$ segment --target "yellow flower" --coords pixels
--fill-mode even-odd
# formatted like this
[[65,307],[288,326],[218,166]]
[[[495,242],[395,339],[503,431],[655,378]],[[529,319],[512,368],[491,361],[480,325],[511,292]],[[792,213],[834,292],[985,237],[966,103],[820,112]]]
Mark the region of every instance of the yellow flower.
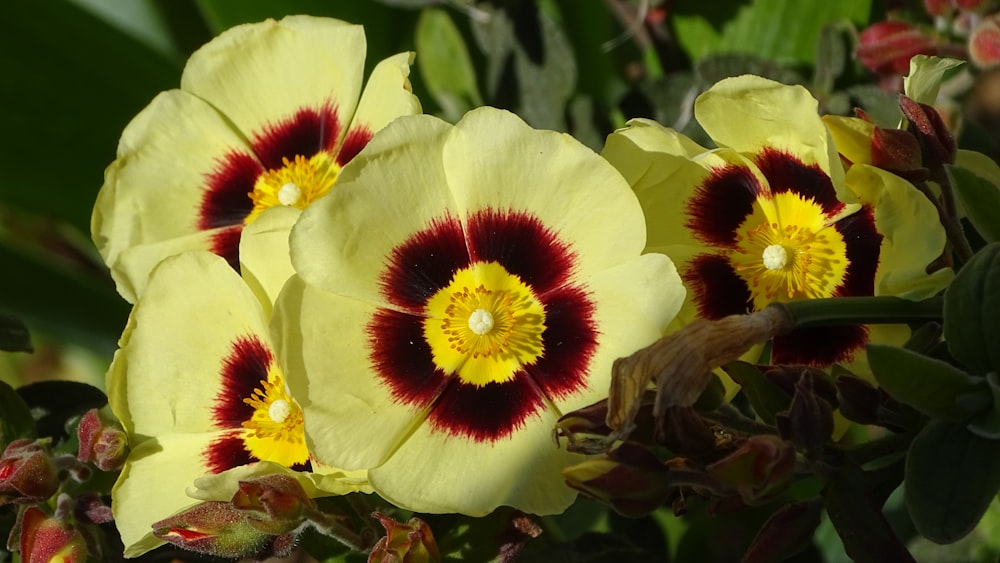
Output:
[[[128,556],[136,556],[162,543],[152,535],[151,525],[203,500],[230,500],[240,479],[281,471],[297,477],[311,495],[338,494],[355,490],[368,490],[363,472],[345,473],[313,462],[304,442],[302,409],[286,386],[287,377],[275,354],[268,331],[269,303],[262,303],[257,296],[277,293],[277,273],[272,283],[257,284],[257,293],[221,258],[206,251],[190,251],[165,259],[152,273],[147,289],[135,306],[108,375],[109,404],[128,435],[132,450],[112,492],[112,508]],[[271,232],[289,229],[287,209],[266,211],[244,234],[242,248],[252,265],[288,263],[288,245],[275,244]],[[251,279],[267,281],[271,277],[260,275]],[[277,271],[290,272],[290,265]]]
[[646,237],[639,204],[618,173],[598,156],[567,135],[531,129],[510,113],[483,107],[468,114],[454,127],[430,116],[403,117],[386,128],[342,174],[338,190],[303,213],[291,235],[292,261],[301,279],[291,278],[274,306],[280,355],[289,360],[289,386],[304,411],[307,443],[318,459],[342,468],[368,468],[372,488],[394,504],[420,512],[484,515],[502,504],[540,515],[561,512],[576,496],[564,483],[559,470],[582,459],[556,446],[551,433],[559,416],[607,397],[612,361],[656,340],[678,309],[685,293],[671,262],[661,254],[640,255]]
[[[603,155],[626,177],[635,190],[645,211],[649,234],[647,250],[666,253],[675,260],[692,294],[679,318],[687,322],[696,315],[712,319],[759,310],[771,302],[842,296],[893,295],[922,299],[944,288],[951,272],[928,276],[925,268],[942,253],[946,239],[933,205],[908,182],[886,171],[859,163],[844,173],[836,148],[816,111],[817,103],[804,88],[788,86],[754,76],[744,76],[721,81],[696,100],[695,117],[720,148],[711,151],[649,120],[635,120],[609,137]],[[900,327],[837,326],[800,329],[773,341],[772,362],[822,366],[854,360],[877,330],[890,341],[904,340],[908,331]]]
[[163,258],[190,249],[210,250],[237,266],[240,232],[267,208],[283,205],[300,210],[330,191],[342,167],[358,153],[377,130],[399,115],[419,113],[420,104],[410,91],[408,76],[412,53],[401,53],[378,63],[361,93],[366,45],[363,27],[331,19],[292,15],[285,19],[238,26],[220,35],[192,55],[183,72],[180,88],[159,94],[123,131],[116,159],[108,168],[92,217],[92,235],[124,298],[133,303],[144,287],[150,271]]

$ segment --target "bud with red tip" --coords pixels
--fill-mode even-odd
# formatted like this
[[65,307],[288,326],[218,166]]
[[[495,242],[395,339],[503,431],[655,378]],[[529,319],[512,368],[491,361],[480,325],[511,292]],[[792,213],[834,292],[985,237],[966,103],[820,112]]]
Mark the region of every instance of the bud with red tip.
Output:
[[258,529],[246,512],[226,502],[205,502],[181,513],[153,524],[153,533],[157,538],[188,550],[210,555],[232,558],[263,558],[288,555],[294,546],[297,533],[273,534]]
[[316,505],[295,478],[284,474],[271,474],[239,482],[237,491],[231,501],[232,506],[247,513],[251,518],[251,525],[262,531],[277,535],[288,533],[298,528],[316,509]]
[[748,438],[734,451],[722,459],[708,466],[708,470],[728,485],[736,489],[745,503],[749,505],[759,504],[772,498],[787,487],[794,475],[796,460],[796,452],[792,444],[774,435],[755,435]]
[[1000,65],[1000,14],[994,14],[983,19],[976,27],[969,38],[968,48],[971,61],[979,68],[990,68]]
[[123,466],[128,454],[126,434],[118,423],[103,417],[98,409],[91,409],[82,416],[78,426],[78,434],[79,444],[78,459],[82,462],[90,462],[103,471],[113,471],[119,469]]
[[669,468],[647,449],[637,444],[626,442],[605,454],[566,468],[562,472],[568,486],[579,491],[587,496],[607,503],[623,516],[637,517],[647,514],[663,505],[673,494],[676,488],[669,480]]
[[441,561],[440,554],[430,527],[423,521],[418,518],[412,518],[404,525],[383,514],[377,512],[372,515],[381,523],[386,530],[386,536],[380,539],[375,545],[369,555],[368,563],[429,563]]
[[912,24],[898,21],[886,21],[873,24],[860,33],[856,56],[866,67],[880,74],[893,75],[902,75],[908,71],[910,58],[918,54],[932,55],[937,52],[935,40]]
[[26,439],[20,439],[9,443],[0,459],[0,506],[11,502],[22,503],[36,503],[47,499],[56,493],[59,487],[59,481],[56,468],[43,442]]
[[904,95],[900,97],[900,108],[905,118],[908,122],[908,129],[917,139],[921,147],[923,158],[922,162],[925,167],[933,170],[954,162],[957,152],[957,146],[953,135],[939,113],[930,105],[917,102]]
[[87,544],[82,534],[71,525],[54,517],[50,517],[37,507],[32,506],[26,509],[20,519],[20,538],[19,545],[21,562],[26,563],[83,563],[87,561]]

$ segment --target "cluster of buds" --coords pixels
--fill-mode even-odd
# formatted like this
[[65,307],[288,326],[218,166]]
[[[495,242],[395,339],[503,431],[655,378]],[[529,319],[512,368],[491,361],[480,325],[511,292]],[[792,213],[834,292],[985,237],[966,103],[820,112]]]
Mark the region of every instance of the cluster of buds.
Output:
[[1000,64],[1000,13],[995,13],[996,3],[992,0],[924,0],[924,8],[934,23],[925,25],[908,21],[894,20],[877,22],[861,31],[855,55],[860,62],[875,73],[885,76],[902,76],[908,71],[910,58],[919,54],[968,58],[978,68],[990,68]]

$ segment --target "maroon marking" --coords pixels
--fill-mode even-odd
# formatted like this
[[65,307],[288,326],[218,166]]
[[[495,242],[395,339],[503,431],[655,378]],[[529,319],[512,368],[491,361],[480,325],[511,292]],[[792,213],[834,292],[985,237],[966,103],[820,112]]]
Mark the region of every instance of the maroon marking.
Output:
[[250,154],[234,151],[229,153],[217,162],[213,171],[206,176],[206,189],[203,193],[198,219],[197,228],[203,230],[242,224],[253,208],[253,202],[250,196],[257,178],[264,170],[256,159]]
[[834,292],[834,296],[869,296],[874,294],[874,281],[880,258],[880,248],[883,237],[876,228],[872,209],[866,205],[856,213],[840,220],[835,224],[835,228],[842,236],[846,244],[846,256],[849,261],[844,281]]
[[844,208],[844,204],[837,199],[836,192],[831,180],[818,165],[805,165],[800,159],[790,154],[769,147],[756,156],[755,162],[767,180],[772,194],[790,192],[796,194],[806,201],[811,200],[821,206],[825,215],[829,217],[839,212]]
[[367,326],[368,340],[370,351],[369,357],[379,378],[388,388],[394,400],[399,403],[423,408],[431,404],[443,390],[448,378],[435,366],[431,349],[423,334],[423,318],[388,309],[379,309]]
[[576,259],[575,253],[538,219],[523,212],[510,211],[500,212],[490,208],[475,213],[468,218],[467,224],[470,252],[474,261],[497,262],[531,288],[538,296],[567,283],[572,275]]
[[734,248],[739,236],[738,229],[752,213],[756,199],[766,193],[759,184],[757,178],[748,168],[731,164],[713,169],[711,174],[695,191],[685,207],[688,218],[685,225],[697,239],[710,245],[728,248]]
[[338,139],[341,127],[335,107],[326,101],[319,109],[307,108],[299,109],[295,114],[276,123],[267,123],[261,132],[254,135],[251,143],[255,152],[265,167],[270,170],[284,167],[283,158],[291,159],[299,155],[309,158],[321,151],[332,151]]
[[725,255],[702,254],[694,258],[682,276],[687,286],[693,290],[695,303],[701,317],[714,320],[733,314],[744,314],[754,309],[752,295],[744,280],[735,272]]
[[868,341],[868,329],[862,325],[846,325],[842,326],[816,327],[801,328],[784,335],[774,338],[772,349],[772,364],[799,364],[823,367],[839,362],[850,361],[856,353],[861,350]]
[[596,308],[582,289],[570,286],[566,286],[546,294],[541,300],[545,310],[545,330],[542,336],[543,354],[534,364],[524,367],[546,396],[552,399],[563,399],[586,388],[588,369],[598,344],[598,332],[593,316]]
[[502,383],[492,382],[482,386],[464,383],[457,377],[452,378],[451,383],[439,397],[429,415],[428,421],[434,431],[443,432],[456,437],[463,437],[479,443],[494,442],[508,438],[527,423],[527,419],[544,410],[545,402],[540,392],[525,373],[519,371],[513,379]]
[[229,432],[210,443],[205,449],[202,454],[207,466],[212,473],[220,473],[232,468],[252,463],[255,459],[246,448],[244,441],[241,436],[241,430]]
[[357,126],[349,131],[336,157],[336,161],[338,165],[343,166],[350,161],[366,146],[373,136],[373,132],[367,126]]
[[255,409],[243,401],[252,396],[255,389],[262,389],[262,382],[267,380],[268,369],[274,360],[272,353],[254,334],[238,338],[231,344],[231,349],[223,361],[221,376],[221,387],[215,399],[212,417],[217,427],[221,429],[241,427],[244,421],[250,420]]
[[448,216],[433,221],[429,227],[410,236],[406,241],[394,248],[389,258],[389,264],[380,277],[381,293],[390,303],[414,312],[423,312],[429,299],[440,290],[448,286],[456,272],[470,265],[469,255],[461,225],[457,219]]
[[240,272],[239,255],[239,248],[243,226],[241,223],[225,229],[220,230],[212,235],[210,246],[210,250],[214,253],[226,259],[229,264],[235,271]]

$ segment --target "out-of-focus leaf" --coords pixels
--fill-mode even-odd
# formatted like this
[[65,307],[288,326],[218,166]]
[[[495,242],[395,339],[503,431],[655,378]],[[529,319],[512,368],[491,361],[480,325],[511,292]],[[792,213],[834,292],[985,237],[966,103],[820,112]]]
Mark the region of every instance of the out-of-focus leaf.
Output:
[[0,453],[12,441],[21,438],[30,438],[36,436],[35,422],[27,405],[18,393],[7,383],[0,381]]
[[21,319],[12,315],[0,313],[0,351],[13,352],[32,352],[33,348],[31,342],[30,335],[27,328]]
[[870,474],[851,467],[846,467],[830,483],[825,493],[825,506],[828,515],[843,543],[846,552],[856,563],[883,563],[889,561],[904,563],[915,563],[913,558],[891,527],[883,514],[880,503],[873,490],[878,487],[868,482]]
[[753,74],[788,84],[805,84],[804,78],[788,68],[772,60],[757,56],[742,54],[718,54],[705,57],[697,62],[695,66],[696,75],[702,87],[706,89],[715,83],[725,78],[747,74]]
[[4,32],[0,34],[0,65],[11,80],[0,91],[0,106],[5,107],[0,145],[0,167],[5,171],[0,181],[0,200],[15,208],[67,220],[83,232],[88,232],[92,206],[103,179],[103,169],[114,159],[118,138],[126,123],[160,91],[177,85],[181,66],[66,0],[37,1],[11,0],[4,3]]
[[944,335],[951,355],[974,373],[983,374],[993,371],[1000,371],[1000,286],[1000,242],[993,242],[980,250],[960,271],[946,291],[944,301]]
[[817,46],[813,84],[815,90],[823,94],[832,92],[835,82],[844,72],[849,56],[847,35],[852,30],[842,22],[825,24],[820,31]]
[[917,529],[922,535],[937,543],[951,543],[965,536],[974,528],[1000,489],[1000,441],[984,439],[969,432],[963,424],[932,420],[914,439],[907,457],[905,478],[907,507]]
[[888,128],[895,128],[900,123],[901,113],[899,109],[897,95],[889,93],[874,84],[859,84],[847,88],[846,92],[850,99],[851,105],[861,107],[876,125]]
[[754,366],[745,362],[737,361],[725,365],[722,369],[740,385],[758,416],[765,422],[769,424],[774,424],[776,414],[789,408],[792,398],[780,387],[769,379]]
[[951,420],[963,419],[975,413],[976,402],[968,402],[968,396],[983,396],[982,406],[988,404],[990,395],[983,380],[970,376],[961,370],[942,361],[924,356],[903,348],[873,344],[868,346],[867,357],[874,376],[882,388],[897,400],[913,407],[930,416]]
[[36,419],[39,436],[53,437],[58,441],[66,438],[66,422],[72,417],[81,415],[90,409],[103,407],[108,402],[105,394],[95,387],[84,383],[65,380],[51,380],[32,383],[18,388],[17,392],[32,411]]
[[31,251],[0,236],[0,264],[4,264],[5,274],[0,276],[0,307],[21,317],[33,327],[56,338],[77,343],[93,350],[111,355],[128,315],[129,307],[116,293],[109,279],[106,284],[99,283],[96,276],[90,277],[71,270],[48,256]]
[[758,532],[743,558],[741,563],[765,563],[784,560],[791,556],[801,552],[811,543],[814,532],[820,523],[823,504],[819,499],[809,501],[789,503],[776,510]]
[[[154,0],[130,0],[126,2],[119,0],[70,0],[70,2],[79,6],[94,14],[125,33],[137,39],[172,60],[182,60],[183,56],[175,41],[167,20],[163,16],[159,3]],[[182,2],[171,2],[171,4],[179,4]]]
[[996,372],[990,372],[985,378],[991,392],[993,401],[991,408],[973,418],[967,426],[970,432],[984,438],[994,440],[1000,440],[1000,373]]
[[745,53],[773,60],[800,63],[811,63],[815,60],[817,38],[823,26],[832,22],[847,20],[860,25],[867,22],[871,6],[870,0],[838,2],[791,0],[714,0],[710,2],[678,2],[671,5],[671,23],[680,44],[687,54],[696,61],[712,54],[725,53]]
[[476,83],[476,76],[463,37],[446,11],[442,9],[431,8],[423,10],[417,24],[415,43],[421,62],[418,67],[426,87],[443,111],[445,119],[451,122],[457,122],[466,111],[484,104]]
[[977,175],[972,171],[956,166],[945,166],[952,186],[968,217],[982,238],[988,242],[1000,241],[1000,186],[994,184],[988,180]]

